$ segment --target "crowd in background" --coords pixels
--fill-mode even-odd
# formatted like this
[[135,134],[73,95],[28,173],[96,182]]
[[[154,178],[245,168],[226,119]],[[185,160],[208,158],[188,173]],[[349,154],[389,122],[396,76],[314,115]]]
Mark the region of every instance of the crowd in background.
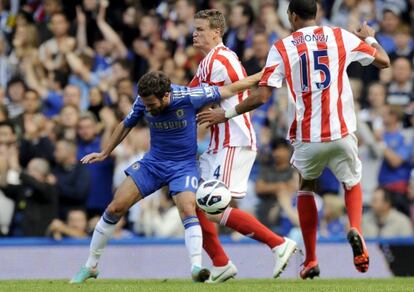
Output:
[[[211,8],[223,11],[229,26],[224,36],[224,44],[237,53],[248,74],[252,74],[264,67],[269,47],[277,40],[290,34],[290,27],[286,12],[289,0],[226,1],[214,0],[176,0],[159,1],[119,0],[115,1],[99,0],[0,0],[0,234],[4,236],[51,236],[56,239],[64,237],[86,238],[125,176],[123,170],[149,150],[149,130],[144,121],[134,129],[107,160],[95,164],[83,165],[78,161],[87,153],[100,151],[115,127],[128,113],[136,95],[138,78],[150,70],[163,70],[176,84],[187,85],[192,78],[203,55],[192,47],[193,17],[197,10]],[[413,235],[414,213],[414,89],[413,68],[414,46],[414,1],[396,0],[322,0],[318,5],[317,23],[321,25],[340,26],[353,32],[361,21],[366,21],[378,31],[376,37],[392,58],[392,68],[380,71],[371,66],[351,65],[348,70],[358,113],[358,136],[360,143],[360,157],[364,166],[362,183],[364,198],[363,230],[367,237],[401,237]],[[250,178],[249,194],[238,206],[253,213],[266,225],[283,235],[298,233],[298,220],[295,205],[295,194],[298,189],[298,174],[290,167],[291,145],[285,140],[287,96],[285,87],[274,92],[272,100],[251,114],[258,139],[258,157]],[[179,237],[184,234],[181,222],[167,190],[163,189],[132,208],[127,217],[119,223],[115,238],[124,238],[136,235],[167,237]],[[344,237],[347,227],[342,196],[342,187],[327,168],[319,183],[320,238]],[[204,129],[199,129],[199,154],[208,146],[209,133]]]

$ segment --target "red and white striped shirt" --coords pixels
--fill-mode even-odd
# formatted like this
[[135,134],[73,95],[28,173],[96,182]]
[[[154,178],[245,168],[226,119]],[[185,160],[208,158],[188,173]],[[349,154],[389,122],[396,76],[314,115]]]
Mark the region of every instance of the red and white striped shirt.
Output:
[[265,71],[259,85],[280,88],[284,79],[287,83],[289,103],[288,108],[289,129],[288,138],[292,140],[307,142],[323,142],[336,140],[356,131],[356,117],[354,109],[353,96],[346,70],[347,66],[354,61],[358,61],[365,66],[373,62],[376,53],[376,49],[362,41],[352,33],[340,28],[325,26],[321,27],[313,26],[303,28],[280,40],[276,41],[270,50],[268,56]]
[[[200,86],[204,84],[220,86],[233,83],[247,76],[244,68],[240,62],[236,54],[221,43],[211,50],[200,63],[196,74],[189,85],[191,87]],[[221,149],[227,147],[248,146],[256,150],[256,136],[251,121],[250,114],[246,113],[229,120],[225,123],[211,127],[211,134],[209,147],[209,151],[216,152]],[[220,107],[226,110],[234,107],[248,96],[248,91],[247,91],[220,101]]]

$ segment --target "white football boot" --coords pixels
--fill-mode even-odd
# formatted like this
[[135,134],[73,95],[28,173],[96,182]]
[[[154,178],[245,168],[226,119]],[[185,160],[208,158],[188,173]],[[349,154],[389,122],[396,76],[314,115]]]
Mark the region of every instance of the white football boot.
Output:
[[293,254],[298,250],[297,243],[294,241],[290,239],[285,237],[285,242],[282,244],[272,249],[275,261],[275,264],[273,272],[273,276],[274,278],[278,278],[284,270]]
[[217,267],[213,266],[210,271],[211,272],[210,277],[206,282],[207,283],[212,283],[210,284],[224,282],[231,278],[235,277],[238,271],[235,265],[230,261],[229,261],[227,265],[222,267]]

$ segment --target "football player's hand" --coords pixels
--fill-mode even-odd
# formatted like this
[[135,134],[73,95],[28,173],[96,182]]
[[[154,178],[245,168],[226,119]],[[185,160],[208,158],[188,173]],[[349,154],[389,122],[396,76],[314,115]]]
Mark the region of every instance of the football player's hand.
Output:
[[225,111],[221,108],[209,109],[209,110],[201,112],[197,114],[197,121],[199,125],[206,124],[207,124],[207,128],[217,124],[226,122],[228,120],[225,116]]
[[354,31],[354,34],[363,40],[364,40],[368,37],[374,37],[375,35],[375,30],[371,27],[368,25],[366,21],[364,21],[359,27],[358,29]]
[[102,161],[107,158],[107,155],[102,152],[97,153],[95,152],[84,156],[80,161],[84,164],[93,163],[97,162]]

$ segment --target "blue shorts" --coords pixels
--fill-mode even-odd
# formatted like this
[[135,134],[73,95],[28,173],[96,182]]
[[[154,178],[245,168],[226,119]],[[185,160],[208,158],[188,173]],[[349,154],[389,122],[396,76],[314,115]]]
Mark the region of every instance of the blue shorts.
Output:
[[168,186],[171,197],[172,196],[185,191],[196,192],[198,186],[199,174],[196,158],[189,161],[172,161],[168,160],[164,161],[155,158],[147,154],[144,158],[130,165],[124,172],[131,177],[139,189],[143,197],[146,197],[164,186]]

